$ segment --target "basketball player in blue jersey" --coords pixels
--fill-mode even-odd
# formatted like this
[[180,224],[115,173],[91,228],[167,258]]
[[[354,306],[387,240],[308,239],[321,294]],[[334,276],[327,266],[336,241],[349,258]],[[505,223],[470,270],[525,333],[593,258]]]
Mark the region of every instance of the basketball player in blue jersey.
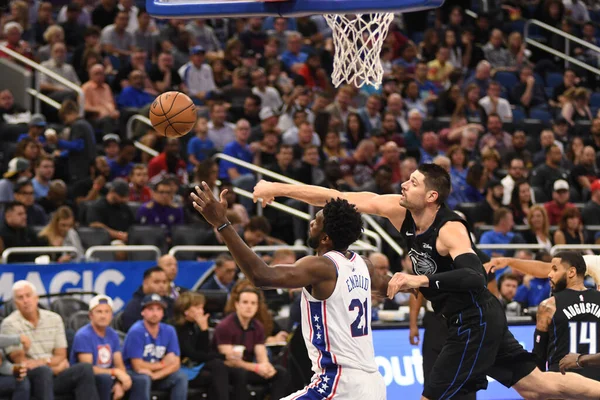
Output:
[[465,222],[444,204],[451,190],[450,176],[443,168],[433,164],[422,164],[401,187],[400,195],[380,195],[366,192],[346,193],[314,186],[272,183],[261,181],[255,188],[254,197],[268,203],[278,196],[290,197],[319,207],[332,198],[342,198],[355,205],[358,211],[388,218],[406,239],[415,274],[396,273],[388,284],[388,296],[393,296],[399,291],[418,289],[432,303],[434,311],[445,318],[448,326],[448,338],[437,359],[422,394],[422,399],[445,399],[486,388],[488,375],[508,387],[513,387],[525,399],[559,398],[582,399],[600,399],[600,383],[572,373],[541,372],[536,366],[534,356],[523,349],[508,329],[506,317],[500,303],[486,288],[486,273],[474,249]]
[[284,399],[367,399],[382,400],[386,398],[386,387],[375,360],[371,327],[371,288],[382,297],[386,295],[389,278],[377,274],[370,263],[348,249],[362,234],[362,219],[355,206],[342,199],[330,199],[310,224],[308,243],[319,255],[303,257],[292,265],[278,265],[270,267],[245,244],[226,217],[227,204],[224,198],[226,190],[221,193],[220,201],[215,198],[210,188],[203,182],[192,196],[194,206],[221,235],[237,264],[254,286],[266,288],[303,288],[301,305],[302,321],[302,331],[314,373],[311,383],[302,390],[290,395]]

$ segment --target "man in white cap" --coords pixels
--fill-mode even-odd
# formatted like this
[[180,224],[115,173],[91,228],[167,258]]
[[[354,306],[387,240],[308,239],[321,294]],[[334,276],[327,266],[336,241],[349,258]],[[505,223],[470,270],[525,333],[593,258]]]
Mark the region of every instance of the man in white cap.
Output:
[[27,159],[19,157],[15,158],[11,159],[8,165],[8,170],[3,175],[3,179],[0,180],[0,202],[4,203],[9,202],[14,200],[14,186],[18,179],[23,177],[30,178],[33,176],[30,167],[30,163]]
[[552,200],[544,204],[544,206],[548,215],[550,225],[558,225],[560,222],[561,216],[566,209],[575,207],[574,204],[569,202],[570,194],[570,187],[567,181],[562,179],[554,181],[553,187]]
[[75,335],[70,355],[70,362],[73,366],[78,363],[87,363],[92,364],[96,380],[96,385],[100,400],[111,400],[113,396],[117,399],[122,398],[129,389],[129,399],[145,399],[144,392],[140,390],[140,384],[132,384],[132,379],[126,371],[122,356],[118,333],[110,326],[113,316],[113,302],[111,298],[105,295],[97,295],[89,301],[89,313],[90,323],[79,329]]

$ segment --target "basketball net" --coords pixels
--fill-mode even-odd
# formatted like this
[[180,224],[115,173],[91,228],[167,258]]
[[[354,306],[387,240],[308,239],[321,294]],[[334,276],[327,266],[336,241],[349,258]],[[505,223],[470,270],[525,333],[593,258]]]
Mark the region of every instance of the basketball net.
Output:
[[359,87],[366,85],[371,85],[378,89],[381,84],[384,73],[380,58],[381,48],[388,33],[390,24],[394,18],[394,13],[369,13],[371,14],[340,15],[328,14],[324,16],[329,26],[332,30],[335,51],[334,60],[334,69],[332,77],[332,81],[335,87],[339,87],[343,82]]

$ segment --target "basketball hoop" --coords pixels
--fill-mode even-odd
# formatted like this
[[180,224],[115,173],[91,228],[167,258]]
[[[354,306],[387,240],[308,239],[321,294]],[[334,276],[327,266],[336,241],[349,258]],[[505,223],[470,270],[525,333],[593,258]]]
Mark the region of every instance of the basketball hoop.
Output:
[[335,51],[334,60],[334,70],[332,76],[332,81],[335,87],[339,87],[343,82],[360,87],[367,84],[380,88],[384,72],[380,59],[381,48],[389,30],[390,25],[394,17],[394,13],[372,13],[368,14],[343,15],[331,14],[323,15],[332,30]]

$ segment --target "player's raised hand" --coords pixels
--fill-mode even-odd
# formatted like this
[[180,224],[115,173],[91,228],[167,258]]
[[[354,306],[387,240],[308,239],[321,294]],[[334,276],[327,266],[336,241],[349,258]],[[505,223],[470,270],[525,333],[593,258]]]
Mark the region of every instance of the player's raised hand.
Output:
[[263,180],[260,180],[254,188],[253,195],[253,200],[255,203],[260,200],[263,208],[269,204],[273,202],[275,195],[274,190],[274,183]]
[[568,354],[562,358],[559,364],[560,371],[563,375],[564,374],[569,370],[578,369],[582,368],[578,365],[579,357],[580,359],[580,354],[575,353],[572,353]]
[[227,202],[224,195],[228,192],[227,188],[220,193],[220,198],[218,201],[207,183],[203,181],[201,185],[195,188],[196,193],[191,193],[194,208],[214,227],[218,227],[229,222],[226,217],[227,206]]

